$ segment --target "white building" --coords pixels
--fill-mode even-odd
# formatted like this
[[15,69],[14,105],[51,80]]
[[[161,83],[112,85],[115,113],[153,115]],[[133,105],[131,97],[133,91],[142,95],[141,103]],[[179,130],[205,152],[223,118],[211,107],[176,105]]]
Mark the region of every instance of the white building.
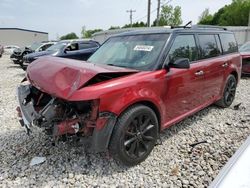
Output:
[[35,42],[49,41],[48,40],[48,33],[46,32],[37,31],[24,29],[18,28],[0,28],[0,44],[4,46],[9,45],[15,45],[21,47],[28,46]]

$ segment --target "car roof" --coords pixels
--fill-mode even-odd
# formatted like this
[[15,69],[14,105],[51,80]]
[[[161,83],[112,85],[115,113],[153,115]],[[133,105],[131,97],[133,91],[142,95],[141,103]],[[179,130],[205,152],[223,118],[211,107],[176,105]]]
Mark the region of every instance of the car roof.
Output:
[[58,42],[55,41],[50,41],[46,42],[42,42],[41,44],[43,45],[50,44],[54,44]]
[[176,27],[170,27],[170,26],[159,28],[160,27],[153,28],[155,27],[149,28],[147,28],[130,31],[125,32],[114,35],[115,36],[127,36],[132,35],[151,34],[162,34],[167,33],[165,34],[176,33],[234,33],[222,27],[212,26],[204,26],[204,27],[194,25],[196,26],[188,27],[182,27],[184,26]]
[[14,45],[7,45],[3,47],[5,48],[9,47],[14,48],[20,48],[18,46]]
[[91,39],[71,39],[69,40],[61,40],[57,42],[98,42]]

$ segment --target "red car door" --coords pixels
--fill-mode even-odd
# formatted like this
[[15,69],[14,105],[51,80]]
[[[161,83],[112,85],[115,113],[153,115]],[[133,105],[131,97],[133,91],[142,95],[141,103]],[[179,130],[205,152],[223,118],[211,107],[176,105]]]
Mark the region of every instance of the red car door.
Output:
[[226,57],[221,56],[222,52],[220,42],[218,36],[219,35],[209,34],[199,34],[198,37],[200,48],[201,53],[200,58],[204,65],[204,86],[205,84],[204,91],[204,97],[205,99],[208,103],[216,99],[220,96],[221,90],[223,88],[224,80],[224,71],[227,61]]
[[189,69],[184,69],[170,68],[170,70],[166,77],[167,81],[167,90],[165,96],[166,111],[164,120],[165,124],[164,126],[166,127],[184,118],[191,113],[196,111],[204,102],[204,78],[203,63],[196,61],[198,56],[198,49],[195,40],[194,35],[178,35],[175,39],[170,50],[168,57],[168,61],[170,62],[174,61],[179,58],[189,58],[191,63]]

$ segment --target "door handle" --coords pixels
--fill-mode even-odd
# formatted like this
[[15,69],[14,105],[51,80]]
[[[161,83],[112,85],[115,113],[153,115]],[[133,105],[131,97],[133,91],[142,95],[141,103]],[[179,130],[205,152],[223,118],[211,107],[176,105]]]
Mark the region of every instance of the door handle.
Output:
[[223,69],[224,68],[228,67],[228,63],[227,62],[223,64],[222,65]]
[[197,71],[195,74],[196,76],[200,76],[204,75],[204,71],[200,70],[201,71]]

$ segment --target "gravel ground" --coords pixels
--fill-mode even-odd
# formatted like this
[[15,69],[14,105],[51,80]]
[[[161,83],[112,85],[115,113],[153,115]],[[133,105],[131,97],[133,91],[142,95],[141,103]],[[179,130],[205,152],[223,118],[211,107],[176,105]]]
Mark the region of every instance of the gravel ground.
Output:
[[[232,107],[225,109],[221,109],[214,106],[211,106],[165,131],[161,134],[162,144],[156,146],[151,154],[146,161],[137,166],[129,168],[119,165],[106,153],[99,154],[95,154],[87,152],[83,145],[75,142],[60,143],[53,147],[48,137],[38,129],[34,129],[31,136],[27,136],[24,129],[19,125],[15,109],[17,105],[15,88],[23,78],[25,74],[19,67],[11,63],[8,56],[3,56],[0,60],[0,131],[0,187],[74,187],[159,187],[207,187],[216,176],[220,170],[248,136],[250,132],[249,126],[250,122],[250,79],[242,79],[238,88],[236,99]],[[47,160],[42,164],[30,167],[29,163],[34,156],[45,156]],[[207,141],[207,143],[198,145],[191,151],[190,144],[200,141]],[[242,102],[239,110],[235,110],[233,106]]]

